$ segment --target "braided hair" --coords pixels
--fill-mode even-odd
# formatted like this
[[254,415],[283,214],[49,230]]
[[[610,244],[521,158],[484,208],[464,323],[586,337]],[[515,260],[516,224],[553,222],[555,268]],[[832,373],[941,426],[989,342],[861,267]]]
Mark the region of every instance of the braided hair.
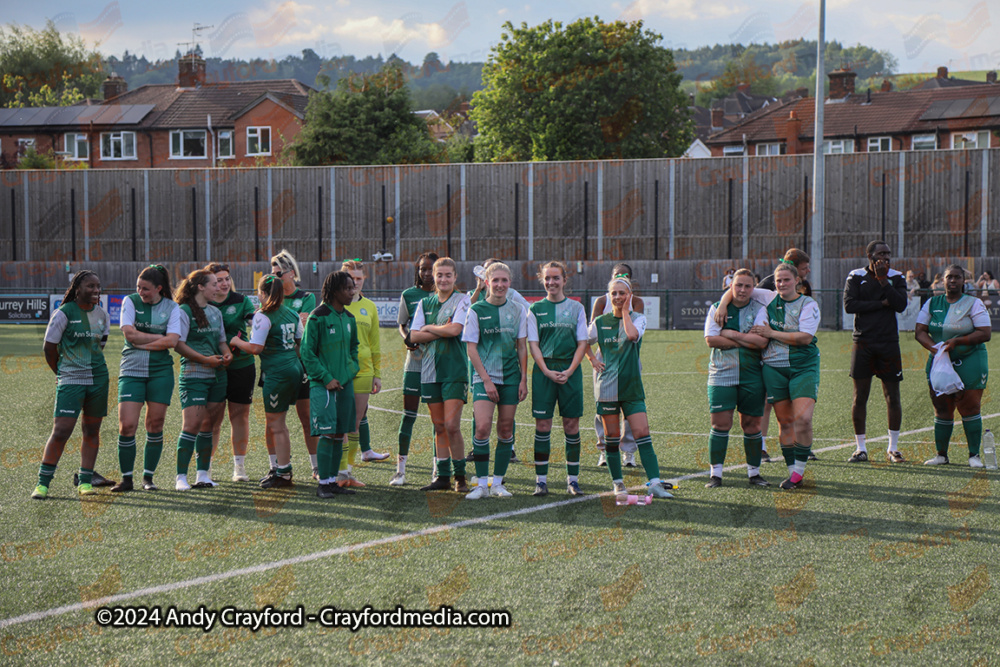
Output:
[[81,285],[85,279],[91,276],[97,278],[97,274],[95,272],[88,270],[81,270],[74,275],[69,287],[64,294],[62,301],[63,304],[76,301],[77,294]]
[[[414,266],[415,275],[414,284],[417,287],[424,288],[420,278],[420,265],[423,260],[427,259],[431,260],[432,264],[440,257],[434,252],[424,252],[417,259]],[[433,277],[431,285],[433,289]]]
[[328,274],[323,283],[321,291],[321,298],[323,303],[331,305],[334,301],[334,294],[347,286],[351,280],[350,274],[345,271],[336,271]]

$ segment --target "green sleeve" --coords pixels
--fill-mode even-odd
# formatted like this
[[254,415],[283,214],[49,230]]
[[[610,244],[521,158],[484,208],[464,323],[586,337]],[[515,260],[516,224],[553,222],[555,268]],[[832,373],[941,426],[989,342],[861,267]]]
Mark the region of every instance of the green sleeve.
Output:
[[350,377],[353,378],[356,376],[360,369],[358,350],[359,348],[358,327],[354,325],[351,329],[350,354],[352,362],[353,370]]
[[315,294],[311,293],[307,293],[303,299],[303,308],[301,312],[310,313],[315,309],[317,303]]
[[321,361],[318,355],[321,343],[320,337],[325,329],[322,322],[312,316],[307,320],[302,343],[300,347],[300,358],[310,379],[320,382],[325,387],[335,378]]
[[253,317],[256,311],[254,307],[253,303],[250,298],[244,295],[243,302],[243,309],[242,318],[244,321],[245,326]]

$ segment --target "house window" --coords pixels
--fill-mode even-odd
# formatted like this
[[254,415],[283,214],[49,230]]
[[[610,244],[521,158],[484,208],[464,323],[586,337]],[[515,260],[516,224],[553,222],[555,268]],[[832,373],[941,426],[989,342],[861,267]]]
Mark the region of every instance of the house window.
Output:
[[986,130],[978,132],[956,133],[951,134],[952,142],[952,148],[957,149],[966,149],[989,148],[989,134]]
[[737,156],[741,156],[745,154],[745,147],[742,145],[738,145],[734,146],[727,146],[723,147],[723,155],[727,157]]
[[30,148],[34,148],[36,141],[34,138],[19,138],[17,141],[19,152],[23,152]]
[[884,136],[882,137],[869,137],[867,140],[867,152],[884,152],[892,150],[892,142],[891,137]]
[[246,152],[248,156],[261,155],[271,155],[270,140],[270,127],[247,127],[247,150]]
[[86,134],[68,133],[64,137],[64,149],[66,154],[65,159],[70,160],[87,160],[89,157],[89,144]]
[[136,159],[136,145],[134,132],[113,132],[101,134],[101,158],[104,160],[115,160]]
[[823,143],[823,154],[837,154],[854,153],[854,143],[853,139],[842,139],[840,140],[828,140]]
[[756,145],[756,156],[773,156],[786,154],[786,144],[782,143],[771,143],[769,144],[760,144]]
[[912,150],[933,150],[937,148],[936,135],[932,134],[926,135],[914,135],[912,138],[912,145],[911,143]]
[[221,159],[234,157],[234,132],[231,130],[220,130],[218,133],[218,140],[217,157]]
[[170,132],[171,140],[171,150],[170,157],[173,159],[196,158],[203,158],[207,157],[207,151],[206,130],[178,130]]

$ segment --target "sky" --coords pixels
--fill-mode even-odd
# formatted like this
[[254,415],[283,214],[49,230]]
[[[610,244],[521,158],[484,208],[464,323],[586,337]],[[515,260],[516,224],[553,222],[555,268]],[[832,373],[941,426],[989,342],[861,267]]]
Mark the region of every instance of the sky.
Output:
[[[63,31],[76,33],[108,55],[129,52],[167,60],[192,40],[194,23],[206,26],[196,37],[206,55],[227,58],[281,58],[311,49],[325,59],[346,55],[361,57],[393,54],[416,64],[431,50],[444,62],[484,61],[500,38],[505,21],[535,25],[550,19],[568,23],[585,16],[598,16],[605,21],[642,19],[645,27],[662,35],[664,47],[689,48],[717,44],[774,42],[802,38],[817,39],[819,0],[674,0],[513,2],[497,0],[423,0],[419,3],[387,0],[212,0],[173,0],[165,4],[146,0],[0,1],[2,20],[41,28],[49,18]],[[898,72],[932,72],[942,65],[953,71],[1000,68],[1000,0],[826,0],[826,36],[847,46],[861,44],[893,53],[899,62]]]

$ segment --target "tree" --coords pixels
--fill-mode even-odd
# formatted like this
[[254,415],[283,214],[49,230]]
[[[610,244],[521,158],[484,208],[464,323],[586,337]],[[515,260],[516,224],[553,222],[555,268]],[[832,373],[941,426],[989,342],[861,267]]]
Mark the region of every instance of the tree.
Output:
[[657,45],[662,36],[642,28],[642,21],[605,23],[596,17],[581,19],[565,27],[551,20],[530,29],[524,22],[518,29],[507,21],[499,44],[494,46],[483,70],[484,89],[474,93],[472,117],[478,124],[477,159],[489,161],[559,160],[660,157],[681,155],[693,137],[687,111],[688,99],[680,90],[681,77],[676,71],[671,51]]
[[756,64],[755,54],[749,50],[744,52],[739,59],[732,59],[727,62],[722,74],[711,83],[700,90],[696,99],[696,103],[702,106],[709,106],[713,100],[724,98],[736,91],[740,85],[749,85],[750,94],[775,97],[779,94],[771,67]]
[[61,34],[50,19],[43,30],[12,24],[0,29],[0,70],[3,74],[0,89],[0,107],[11,107],[67,105],[98,94],[105,73],[100,53],[88,49],[81,38]]
[[437,162],[443,150],[433,142],[424,121],[411,113],[409,94],[402,69],[396,64],[389,63],[374,75],[355,75],[339,80],[335,91],[319,91],[310,95],[304,127],[291,146],[297,165],[308,166],[340,164],[392,164]]

